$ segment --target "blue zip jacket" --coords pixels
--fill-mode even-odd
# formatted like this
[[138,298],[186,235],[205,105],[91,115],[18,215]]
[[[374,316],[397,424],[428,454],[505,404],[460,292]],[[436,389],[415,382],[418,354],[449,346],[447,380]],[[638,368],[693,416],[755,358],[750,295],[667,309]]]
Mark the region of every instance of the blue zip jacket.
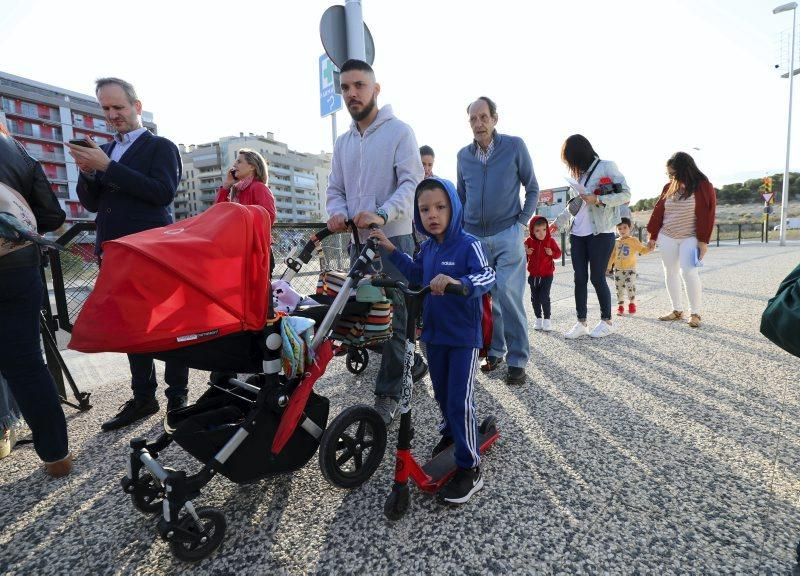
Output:
[[[523,140],[518,137],[495,133],[493,151],[485,166],[475,155],[477,143],[473,143],[461,149],[457,156],[457,186],[459,198],[464,206],[464,227],[466,231],[479,237],[489,237],[509,228],[516,222],[526,227],[537,207],[539,188],[534,172],[531,157]],[[520,200],[520,184],[525,188],[524,206]]]
[[[467,297],[448,294],[439,296],[427,295],[423,307],[423,331],[420,340],[433,344],[460,347],[481,348],[483,344],[481,320],[482,316],[482,301],[480,297],[491,289],[495,282],[495,271],[488,263],[479,240],[463,230],[462,223],[463,209],[453,183],[441,178],[434,178],[446,191],[450,200],[451,217],[443,242],[439,243],[433,236],[423,242],[415,259],[397,249],[389,255],[390,260],[412,284],[428,285],[433,278],[441,273],[458,280],[468,289]],[[414,206],[414,222],[417,229],[428,232],[423,226],[416,200]]]

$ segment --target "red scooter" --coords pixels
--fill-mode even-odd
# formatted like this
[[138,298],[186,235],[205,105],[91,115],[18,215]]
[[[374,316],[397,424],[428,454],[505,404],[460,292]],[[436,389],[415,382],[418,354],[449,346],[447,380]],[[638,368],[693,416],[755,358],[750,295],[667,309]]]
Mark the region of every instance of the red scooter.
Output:
[[[413,391],[412,370],[416,340],[416,320],[420,312],[422,300],[430,291],[429,285],[417,291],[411,290],[402,282],[386,279],[373,278],[371,283],[375,286],[398,289],[404,294],[407,312],[406,345],[404,361],[403,386],[399,409],[401,413],[398,437],[394,483],[392,489],[384,505],[384,515],[391,520],[397,520],[403,517],[410,505],[410,493],[408,483],[410,478],[424,492],[435,493],[443,487],[457,471],[454,455],[455,445],[449,446],[426,463],[421,465],[412,454],[411,447],[414,431],[411,420],[411,402]],[[487,416],[480,425],[478,442],[481,455],[488,450],[499,437],[495,416]],[[451,284],[446,287],[445,292],[465,296],[466,288],[459,285]],[[428,305],[435,305],[432,300]]]

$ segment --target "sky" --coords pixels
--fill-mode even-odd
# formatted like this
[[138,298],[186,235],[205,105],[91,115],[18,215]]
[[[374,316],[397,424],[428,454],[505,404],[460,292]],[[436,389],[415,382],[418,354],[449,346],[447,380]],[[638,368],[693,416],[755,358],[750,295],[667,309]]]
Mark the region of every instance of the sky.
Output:
[[[527,0],[421,0],[362,0],[363,17],[376,43],[374,67],[381,90],[379,105],[391,104],[396,116],[413,127],[418,142],[435,148],[437,175],[455,179],[457,151],[472,141],[465,107],[481,94],[491,97],[498,105],[498,131],[522,137],[527,144],[541,189],[565,185],[566,169],[559,158],[563,140],[575,132],[586,136],[603,159],[614,160],[629,182],[634,200],[656,196],[665,182],[665,162],[675,150],[690,152],[715,186],[784,171],[789,82],[779,77],[788,67],[792,13],[771,14],[781,0]],[[272,134],[298,152],[332,151],[331,118],[320,118],[318,60],[323,51],[319,33],[320,18],[332,0],[270,0],[203,3],[178,0],[116,3],[87,0],[73,4],[52,0],[4,0],[0,20],[0,70],[89,95],[98,76],[119,76],[134,83],[146,110],[153,112],[160,133],[177,143],[198,144],[241,133]],[[800,112],[794,106],[792,170],[800,169]],[[345,109],[337,114],[339,134],[349,128],[350,118]]]

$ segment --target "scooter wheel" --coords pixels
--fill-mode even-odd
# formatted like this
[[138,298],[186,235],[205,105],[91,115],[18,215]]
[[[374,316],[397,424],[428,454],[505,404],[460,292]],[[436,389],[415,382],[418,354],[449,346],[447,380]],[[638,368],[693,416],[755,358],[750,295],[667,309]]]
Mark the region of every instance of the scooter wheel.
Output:
[[486,434],[491,430],[496,428],[497,421],[495,416],[492,415],[485,418],[482,422],[479,427],[479,434]]
[[219,547],[223,540],[227,524],[224,515],[219,511],[212,508],[202,507],[195,510],[200,521],[199,525],[190,514],[185,514],[178,523],[181,528],[198,535],[200,540],[194,543],[174,541],[170,543],[170,548],[173,554],[177,559],[188,562],[197,562],[209,556]]
[[396,521],[402,518],[407,511],[410,505],[410,491],[407,483],[402,485],[394,485],[391,492],[387,498],[384,507],[384,515],[390,520]]
[[319,464],[324,477],[333,485],[342,488],[353,488],[359,486],[368,480],[379,466],[383,458],[387,441],[386,426],[381,416],[372,406],[358,405],[348,408],[338,415],[324,431],[319,448]]
[[[143,469],[142,475],[139,477],[134,485],[131,495],[131,499],[133,504],[136,509],[147,514],[159,513],[162,509],[162,502],[165,495],[163,486],[147,469]],[[175,471],[169,468],[165,468],[166,472]]]
[[362,348],[352,348],[347,352],[346,359],[346,367],[352,374],[357,375],[362,373],[366,368],[368,366],[369,360],[368,352]]

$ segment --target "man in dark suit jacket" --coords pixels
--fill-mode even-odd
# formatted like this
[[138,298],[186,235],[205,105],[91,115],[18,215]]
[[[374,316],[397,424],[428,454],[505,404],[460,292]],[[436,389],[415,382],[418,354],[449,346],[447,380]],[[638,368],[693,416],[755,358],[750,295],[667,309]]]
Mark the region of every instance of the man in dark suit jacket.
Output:
[[[97,213],[96,253],[102,261],[102,242],[173,223],[168,209],[174,198],[180,179],[182,166],[179,151],[171,141],[150,133],[141,123],[142,106],[132,85],[118,78],[102,78],[97,81],[96,94],[109,126],[116,131],[114,142],[98,146],[88,138],[85,146],[67,144],[80,170],[77,190],[80,201],[87,210]],[[141,354],[129,354],[134,398],[127,402],[116,416],[102,425],[104,431],[119,428],[160,411],[156,396],[157,385],[153,357]],[[188,388],[188,367],[166,361],[165,379],[167,383],[167,412],[186,405]]]

